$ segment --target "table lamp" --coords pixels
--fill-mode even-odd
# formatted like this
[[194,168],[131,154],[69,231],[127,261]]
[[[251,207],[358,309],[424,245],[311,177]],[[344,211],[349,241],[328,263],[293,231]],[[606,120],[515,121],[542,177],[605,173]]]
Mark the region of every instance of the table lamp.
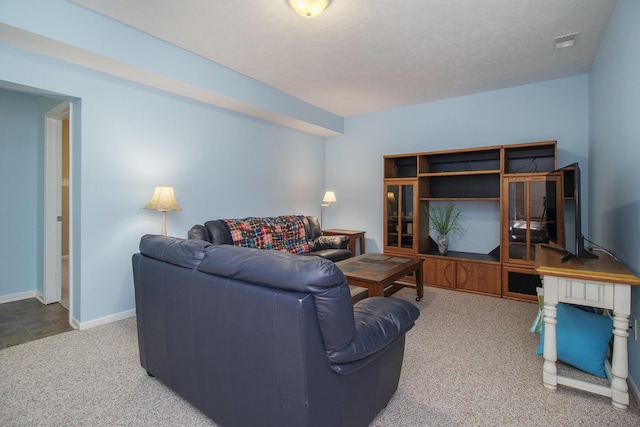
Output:
[[326,191],[321,206],[321,216],[320,223],[321,229],[323,226],[323,214],[324,208],[329,206],[333,203],[336,203],[337,201],[334,191]]
[[182,210],[175,199],[173,186],[156,186],[153,194],[149,202],[144,207],[144,209],[148,209],[160,211],[162,214],[162,224],[161,235],[166,236],[166,211],[173,211]]

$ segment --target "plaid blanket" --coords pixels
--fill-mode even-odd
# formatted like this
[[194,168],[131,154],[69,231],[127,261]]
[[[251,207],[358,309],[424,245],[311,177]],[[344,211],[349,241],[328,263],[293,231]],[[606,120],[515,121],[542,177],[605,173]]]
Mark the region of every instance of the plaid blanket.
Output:
[[259,218],[251,217],[240,219],[223,219],[229,228],[234,245],[253,248],[276,250],[283,251],[296,254],[309,252],[309,245],[306,236],[304,224],[301,216],[279,216],[277,217],[269,217]]

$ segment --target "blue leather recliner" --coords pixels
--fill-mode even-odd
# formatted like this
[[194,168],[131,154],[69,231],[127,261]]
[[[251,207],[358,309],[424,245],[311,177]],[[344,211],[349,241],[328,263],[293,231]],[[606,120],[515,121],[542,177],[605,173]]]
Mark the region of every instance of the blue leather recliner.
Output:
[[332,261],[318,257],[303,257],[277,251],[269,251],[147,234],[140,241],[140,252],[133,255],[133,266],[140,359],[143,368],[222,426],[367,426],[386,405],[397,389],[404,355],[405,335],[419,316],[419,310],[410,302],[394,298],[368,298],[353,304],[345,277]]

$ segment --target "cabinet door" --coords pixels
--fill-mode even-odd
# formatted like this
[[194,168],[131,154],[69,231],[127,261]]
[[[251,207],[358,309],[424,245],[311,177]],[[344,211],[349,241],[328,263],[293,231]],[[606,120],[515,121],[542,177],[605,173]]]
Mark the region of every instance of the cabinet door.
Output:
[[501,295],[501,269],[499,264],[493,265],[478,263],[457,261],[456,288],[487,294]]
[[558,208],[559,183],[555,176],[531,176],[505,180],[505,192],[507,196],[505,231],[506,250],[503,254],[505,262],[532,264],[535,259],[535,245],[539,243],[547,243],[556,239],[559,233],[557,218],[559,214]]
[[513,267],[503,267],[503,297],[511,299],[514,299],[526,301],[538,301],[536,288],[542,287],[541,279],[537,272],[533,268]]
[[391,249],[402,249],[410,251],[414,251],[414,245],[417,240],[413,237],[417,232],[414,222],[414,208],[417,204],[415,199],[416,195],[415,189],[416,180],[410,181],[394,181],[385,184],[385,201],[386,205],[385,226],[385,246]]
[[428,285],[451,288],[454,288],[456,283],[456,262],[454,261],[432,258],[427,258],[424,263],[424,267],[423,282]]

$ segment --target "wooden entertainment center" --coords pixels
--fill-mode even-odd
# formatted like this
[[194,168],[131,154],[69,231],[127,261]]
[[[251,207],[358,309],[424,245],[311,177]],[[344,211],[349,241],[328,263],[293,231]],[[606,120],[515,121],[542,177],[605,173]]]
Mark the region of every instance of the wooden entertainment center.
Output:
[[[535,268],[536,244],[545,242],[543,231],[553,226],[558,229],[558,236],[564,237],[563,221],[555,221],[563,215],[562,178],[549,173],[557,169],[557,147],[556,140],[523,144],[504,145],[458,150],[391,155],[384,156],[384,191],[383,195],[384,253],[425,258],[423,284],[506,298],[537,302],[536,288],[542,285]],[[454,252],[450,251],[445,255],[440,254],[434,241],[429,237],[429,217],[426,211],[432,203],[483,202],[489,205],[500,219],[498,245],[488,253]],[[465,233],[458,240],[475,238]],[[472,216],[474,212],[465,210],[464,217]]]

